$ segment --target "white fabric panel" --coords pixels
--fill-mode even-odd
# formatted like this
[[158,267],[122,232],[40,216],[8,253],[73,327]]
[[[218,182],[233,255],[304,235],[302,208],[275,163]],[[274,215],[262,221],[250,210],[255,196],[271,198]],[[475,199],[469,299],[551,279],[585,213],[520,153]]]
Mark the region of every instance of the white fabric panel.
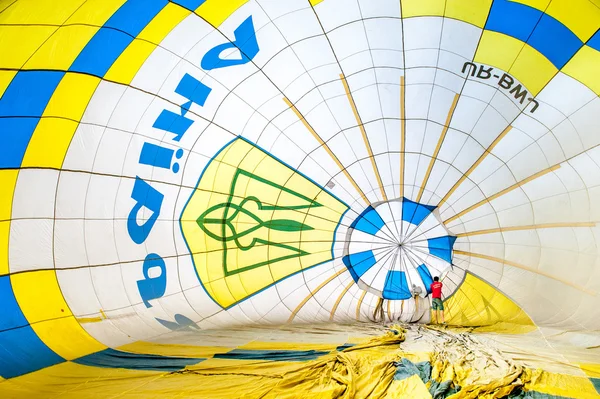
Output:
[[164,48],[176,54],[180,57],[185,57],[192,48],[201,40],[213,30],[209,24],[197,15],[192,13],[176,26],[171,31],[160,44]]
[[159,46],[150,55],[136,74],[130,85],[146,92],[157,94],[161,88],[162,83],[164,82],[167,76],[177,64],[179,60],[179,57],[170,51]]
[[45,170],[28,169],[19,171],[18,177],[13,196],[12,218],[16,219],[35,218],[53,218],[59,172],[55,170]]
[[100,314],[101,306],[96,297],[89,268],[78,268],[80,269],[62,270],[57,270],[56,275],[63,295],[69,306],[73,314],[77,317]]
[[47,269],[55,268],[52,251],[52,244],[54,223],[54,219],[40,219],[24,219],[14,220],[10,223],[9,254],[9,269],[11,273],[30,270]]
[[84,220],[78,219],[73,220],[55,220],[53,247],[55,264],[56,268],[80,267],[89,265],[84,238],[85,229],[84,228]]
[[81,121],[83,123],[101,126],[107,126],[112,114],[115,110],[121,98],[127,90],[126,86],[102,80],[98,85],[85,111]]

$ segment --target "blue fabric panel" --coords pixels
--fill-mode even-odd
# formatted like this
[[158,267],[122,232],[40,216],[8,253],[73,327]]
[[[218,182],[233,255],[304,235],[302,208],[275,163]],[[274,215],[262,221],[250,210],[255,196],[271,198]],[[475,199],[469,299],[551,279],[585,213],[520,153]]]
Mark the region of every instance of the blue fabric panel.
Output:
[[0,117],[24,116],[29,117],[40,117],[43,113],[52,95],[65,73],[60,71],[19,71],[13,79],[0,100]]
[[428,239],[428,243],[430,250],[431,248],[442,249],[452,249],[453,245],[456,240],[457,237],[453,236],[441,236],[443,237],[431,238],[433,239]]
[[402,207],[402,220],[413,224],[418,225],[430,214],[434,211],[436,207],[429,205],[425,205],[403,198]]
[[42,342],[30,326],[26,326],[1,332],[0,333],[0,375],[4,378],[12,378],[66,361],[50,349]]
[[119,368],[135,370],[175,371],[181,370],[188,365],[196,364],[206,359],[203,358],[194,358],[172,357],[148,354],[139,354],[120,351],[109,348],[102,351],[91,354],[74,360],[75,363],[96,367],[109,368]]
[[359,253],[347,255],[342,258],[343,262],[346,266],[351,274],[356,283],[364,273],[377,262],[372,251],[365,251]]
[[337,351],[342,351],[346,349],[350,348],[356,345],[357,344],[347,343],[342,345],[341,345],[336,348]]
[[94,36],[78,56],[71,66],[69,71],[81,72],[103,77],[115,61],[133,40],[162,9],[169,2],[166,0],[128,0],[120,7]]
[[600,394],[600,378],[590,378],[590,380],[598,393]]
[[593,48],[598,51],[600,51],[600,30],[598,30],[589,40],[587,43],[587,45]]
[[179,5],[192,11],[195,11],[199,6],[203,4],[206,0],[171,0],[171,3],[172,2]]
[[451,396],[460,391],[461,387],[454,384],[452,380],[449,380],[441,382],[435,380],[431,380],[429,387],[429,391],[430,395],[434,398],[446,398]]
[[444,236],[431,239],[428,239],[428,245],[430,254],[446,261],[451,264],[452,260],[452,249],[457,237],[451,236]]
[[214,358],[242,360],[256,360],[279,361],[304,361],[315,360],[320,356],[330,353],[325,351],[305,350],[307,351],[283,350],[255,350],[235,349],[229,352],[216,354],[212,357]]
[[375,209],[369,206],[359,215],[351,225],[351,228],[359,230],[369,234],[374,235],[383,227],[385,223]]
[[421,362],[415,364],[406,358],[402,358],[400,363],[396,363],[397,367],[394,377],[395,380],[403,380],[414,375],[418,375],[421,380],[425,383],[429,382],[431,375],[432,370],[431,363],[427,361]]
[[28,144],[43,113],[49,101],[65,72],[55,71],[21,71],[16,74],[0,100],[0,168],[16,168],[20,167]]
[[30,140],[40,119],[41,118],[0,118],[0,168],[20,168],[23,158]]
[[75,60],[70,68],[70,71],[79,72],[94,75],[99,77],[103,77],[116,60],[133,40],[133,38],[125,33],[117,30],[106,28],[101,28],[88,43]]
[[533,47],[541,53],[552,62],[557,69],[561,69],[573,56],[581,47],[583,43],[576,35],[560,22],[548,15],[544,14],[535,29],[528,42]]
[[519,3],[505,0],[495,0],[489,14],[485,29],[502,33],[520,40],[526,42],[543,14],[541,11]]
[[[104,25],[105,28],[113,28],[124,32],[135,38],[148,24],[167,4],[168,0],[128,0],[118,9]],[[194,3],[189,1],[187,3]]]
[[417,269],[421,279],[423,282],[426,288],[428,294],[431,294],[431,289],[430,287],[433,282],[433,279],[429,270],[424,264],[421,264]]
[[408,287],[406,276],[405,272],[401,271],[389,271],[387,275],[383,291],[383,298],[386,299],[395,300],[406,299],[411,298],[411,293]]
[[453,262],[452,261],[452,255],[451,250],[442,249],[434,248],[430,248],[429,250],[430,254],[444,260],[449,263]]
[[0,331],[21,327],[28,325],[28,322],[24,316],[18,304],[14,295],[10,281],[10,277],[8,275],[0,277]]

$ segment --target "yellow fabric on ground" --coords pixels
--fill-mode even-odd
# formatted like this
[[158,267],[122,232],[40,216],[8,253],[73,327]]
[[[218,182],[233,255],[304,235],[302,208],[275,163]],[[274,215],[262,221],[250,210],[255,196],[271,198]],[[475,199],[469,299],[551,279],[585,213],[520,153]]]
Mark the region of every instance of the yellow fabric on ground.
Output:
[[551,373],[538,369],[531,369],[503,354],[501,350],[495,348],[487,342],[482,342],[468,332],[464,333],[459,333],[443,330],[444,338],[443,344],[434,344],[434,351],[431,356],[432,372],[432,380],[440,382],[452,381],[455,386],[460,386],[462,390],[446,398],[453,399],[502,398],[510,394],[517,388],[526,391],[533,391],[555,396],[579,398],[597,398],[598,394],[589,379],[584,377],[563,374]]
[[535,324],[523,310],[509,298],[488,283],[467,272],[464,282],[456,292],[445,301],[445,316],[447,323],[451,325],[471,327],[489,327],[485,331],[496,331],[522,333],[535,330]]
[[580,364],[580,368],[589,376],[593,378],[600,378],[600,364]]
[[525,375],[521,377],[525,382],[525,387],[530,390],[555,396],[570,397],[581,399],[594,399],[600,396],[589,379],[584,377],[580,377],[546,372],[541,370],[533,370],[525,369]]
[[[535,391],[542,394],[585,399],[599,397],[590,380],[582,376],[553,373],[527,367],[513,360],[477,334],[461,332],[451,328],[415,326],[393,326],[382,335],[371,338],[362,337],[361,343],[344,350],[327,352],[310,361],[275,361],[269,358],[245,360],[222,358],[211,358],[177,371],[133,370],[105,367],[93,367],[67,362],[8,380],[0,381],[0,397],[6,398],[54,397],[69,398],[105,398],[194,397],[206,399],[227,398],[340,398],[346,399],[355,398],[391,399],[404,398],[432,398],[432,393],[442,392],[441,396],[452,399],[475,398],[500,398],[519,391]],[[227,348],[200,347],[143,342],[124,346],[120,350],[169,356],[216,354]],[[407,358],[414,364],[425,362],[432,367],[425,377],[414,372],[410,375],[398,373],[399,367]],[[284,350],[290,350],[288,342],[282,342]],[[275,342],[266,346],[276,351]],[[428,351],[415,350],[419,344]],[[460,391],[454,393],[455,387],[461,387]]]

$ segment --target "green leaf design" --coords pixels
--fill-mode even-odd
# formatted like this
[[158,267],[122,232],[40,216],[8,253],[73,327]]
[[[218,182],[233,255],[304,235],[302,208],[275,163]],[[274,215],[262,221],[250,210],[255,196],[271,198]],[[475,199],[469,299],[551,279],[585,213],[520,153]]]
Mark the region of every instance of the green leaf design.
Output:
[[274,230],[292,232],[304,230],[314,230],[311,226],[292,220],[284,219],[275,219],[277,220],[266,221],[263,225],[268,228]]

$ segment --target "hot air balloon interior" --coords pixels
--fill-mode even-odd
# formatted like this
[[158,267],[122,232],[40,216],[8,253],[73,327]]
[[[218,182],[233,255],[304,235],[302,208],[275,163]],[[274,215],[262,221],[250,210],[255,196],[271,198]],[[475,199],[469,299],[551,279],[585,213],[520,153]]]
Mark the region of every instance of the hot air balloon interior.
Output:
[[[600,398],[600,0],[0,0],[0,398],[381,398]],[[432,307],[443,307],[444,323]]]

